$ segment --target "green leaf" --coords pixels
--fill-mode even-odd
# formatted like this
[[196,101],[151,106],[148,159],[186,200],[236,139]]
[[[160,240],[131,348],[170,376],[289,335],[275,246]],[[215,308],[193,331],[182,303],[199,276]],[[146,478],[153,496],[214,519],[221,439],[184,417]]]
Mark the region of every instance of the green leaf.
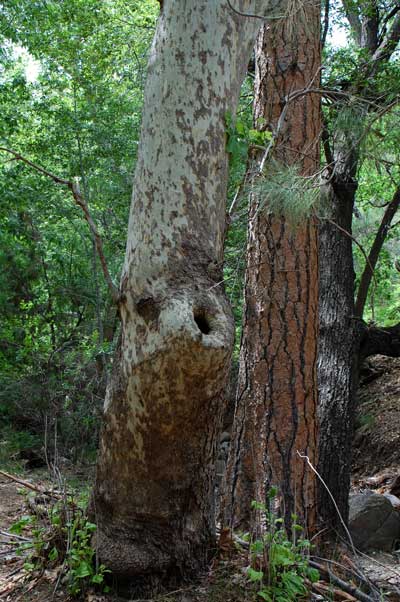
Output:
[[92,575],[93,571],[92,567],[85,561],[81,561],[79,565],[74,569],[74,574],[76,577],[81,579],[89,576]]
[[308,567],[306,571],[306,574],[312,583],[316,583],[320,578],[320,574],[318,570],[314,568],[310,567]]
[[227,128],[228,129],[232,129],[233,125],[233,119],[232,115],[230,111],[226,111],[225,114],[225,120]]
[[243,156],[247,153],[247,144],[242,140],[234,135],[230,135],[226,147],[227,152],[236,158]]
[[270,500],[274,499],[277,495],[278,491],[278,488],[275,486],[271,486],[268,492],[268,499]]
[[49,559],[50,561],[54,561],[58,559],[58,552],[57,548],[53,547],[49,554]]
[[276,566],[280,566],[285,567],[293,565],[296,561],[295,555],[292,549],[288,547],[283,544],[275,544],[271,550],[270,557],[271,555],[271,562]]
[[236,126],[236,131],[239,135],[244,136],[245,136],[246,132],[246,128],[244,123],[242,121],[238,120],[237,119]]
[[264,599],[267,602],[273,602],[273,599],[269,593],[264,589],[257,592],[257,595]]
[[252,553],[258,554],[263,553],[264,549],[264,544],[261,540],[257,540],[250,544],[250,549]]
[[252,581],[253,582],[262,580],[264,575],[263,571],[257,571],[250,567],[249,567],[247,571],[247,574],[251,582]]
[[23,516],[22,518],[13,524],[11,526],[9,530],[12,534],[20,535],[23,529],[28,525],[32,523],[32,517],[28,516]]
[[251,508],[256,510],[263,511],[265,512],[266,510],[265,504],[262,503],[255,500],[254,499],[251,503]]
[[281,575],[282,582],[287,590],[293,594],[303,594],[306,590],[304,583],[304,579],[294,571],[289,571]]

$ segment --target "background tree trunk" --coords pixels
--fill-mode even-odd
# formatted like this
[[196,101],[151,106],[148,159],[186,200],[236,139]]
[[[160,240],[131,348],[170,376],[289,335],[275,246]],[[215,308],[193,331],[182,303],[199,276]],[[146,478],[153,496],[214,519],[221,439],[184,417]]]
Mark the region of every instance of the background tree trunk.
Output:
[[[318,457],[318,469],[325,483],[333,494],[344,520],[347,520],[350,480],[352,436],[354,424],[354,406],[356,382],[355,345],[354,337],[358,334],[354,324],[354,273],[351,235],[352,227],[352,216],[356,186],[354,168],[356,164],[353,152],[348,154],[348,146],[342,145],[343,162],[337,155],[336,160],[337,168],[329,186],[327,202],[330,220],[322,220],[319,233],[320,259],[319,302],[319,315],[320,319],[318,361],[319,413],[320,427]],[[330,525],[340,525],[340,519],[329,494],[322,482],[318,482],[318,508],[321,522],[328,521]]]
[[[354,423],[355,395],[358,382],[358,371],[361,339],[366,345],[365,330],[359,320],[355,320],[354,291],[354,275],[351,233],[359,162],[360,146],[368,113],[368,99],[379,97],[379,84],[373,79],[389,59],[397,45],[400,35],[400,14],[395,12],[391,25],[387,28],[386,15],[379,11],[375,0],[369,0],[365,6],[356,7],[343,0],[343,4],[355,40],[363,52],[361,61],[343,87],[349,95],[360,96],[360,102],[356,103],[351,111],[351,103],[347,103],[346,95],[339,100],[334,108],[335,127],[330,142],[327,130],[324,131],[324,145],[327,164],[327,219],[322,220],[320,231],[320,328],[318,363],[320,433],[318,470],[335,500],[343,521],[347,521],[350,484],[351,454]],[[341,529],[341,519],[324,484],[319,482],[318,504],[320,518],[324,525]],[[370,110],[376,112],[376,105],[371,105]],[[368,291],[364,287],[362,296]],[[393,333],[392,342],[397,338]]]
[[[234,327],[231,311],[221,284],[227,178],[226,127],[225,116],[227,111],[234,113],[246,67],[260,22],[233,13],[224,1],[164,1],[150,56],[139,155],[137,164],[125,262],[121,283],[121,339],[105,401],[105,412],[92,505],[98,527],[97,542],[100,559],[119,577],[150,574],[171,577],[195,572],[204,565],[214,544],[214,460],[226,378],[229,369]],[[258,2],[238,2],[239,10],[259,11]]]
[[[297,451],[307,455],[316,463],[316,412],[317,394],[316,371],[317,349],[318,252],[315,222],[307,217],[301,225],[292,225],[277,210],[274,215],[268,207],[272,200],[268,194],[253,193],[250,203],[243,326],[234,430],[227,472],[227,483],[223,507],[224,521],[234,527],[256,530],[259,525],[259,517],[250,511],[252,499],[265,504],[271,486],[276,486],[279,492],[274,506],[284,518],[286,529],[290,532],[293,512],[310,531],[315,529],[316,491],[315,477]],[[289,104],[283,124],[280,119],[285,101],[290,93],[307,88],[313,80],[318,86],[320,61],[319,22],[319,6],[316,1],[304,5],[294,17],[263,26],[256,45],[255,124],[261,129],[270,129],[276,137],[273,159],[284,166],[297,165],[302,175],[312,175],[318,170],[319,159],[320,104],[317,95],[305,94]]]

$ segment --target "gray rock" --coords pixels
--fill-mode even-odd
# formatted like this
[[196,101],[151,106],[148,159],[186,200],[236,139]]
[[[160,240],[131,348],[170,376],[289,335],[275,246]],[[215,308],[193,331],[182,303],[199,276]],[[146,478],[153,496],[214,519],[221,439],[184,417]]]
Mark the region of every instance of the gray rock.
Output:
[[398,510],[400,509],[400,499],[396,496],[390,493],[385,492],[384,494],[383,492],[383,496],[390,501],[393,507]]
[[394,509],[391,502],[384,496],[368,490],[362,493],[355,494],[350,496],[349,529],[355,546],[361,550],[365,550],[369,548],[391,551],[395,543],[400,537],[400,516]]

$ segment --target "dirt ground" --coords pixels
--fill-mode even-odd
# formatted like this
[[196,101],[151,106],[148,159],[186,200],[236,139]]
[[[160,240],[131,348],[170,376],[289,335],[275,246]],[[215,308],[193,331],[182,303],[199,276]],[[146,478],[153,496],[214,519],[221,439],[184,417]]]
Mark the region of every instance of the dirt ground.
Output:
[[[33,579],[23,568],[26,557],[17,553],[19,537],[9,532],[10,527],[28,513],[25,491],[21,485],[4,477],[0,476],[0,600],[7,602],[46,602],[52,600],[58,601],[68,599],[62,589],[53,596],[54,586],[50,575],[44,574]],[[37,478],[29,479],[29,481],[36,482]]]
[[353,456],[353,472],[355,478],[370,477],[385,470],[389,473],[400,474],[400,358],[388,358],[381,356],[375,356],[367,362],[367,366],[363,369],[358,397],[358,407]]

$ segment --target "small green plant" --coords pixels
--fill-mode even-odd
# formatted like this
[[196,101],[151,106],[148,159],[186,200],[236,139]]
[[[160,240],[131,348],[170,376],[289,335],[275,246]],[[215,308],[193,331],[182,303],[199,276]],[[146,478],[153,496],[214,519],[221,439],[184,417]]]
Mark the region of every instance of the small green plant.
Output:
[[11,526],[10,531],[17,535],[29,530],[30,538],[20,544],[18,554],[27,554],[24,568],[29,571],[40,570],[50,566],[53,568],[61,564],[68,591],[72,596],[79,596],[88,586],[98,586],[106,593],[109,589],[105,582],[105,575],[110,572],[103,564],[98,564],[96,560],[96,552],[90,543],[97,526],[88,520],[85,511],[71,499],[61,500],[50,506],[44,519],[34,515],[23,516]]
[[[257,595],[267,602],[290,602],[304,598],[307,594],[306,580],[316,582],[319,578],[319,571],[309,566],[309,552],[311,544],[308,540],[301,537],[302,527],[298,524],[296,515],[292,515],[292,527],[293,537],[290,541],[283,526],[283,519],[279,518],[264,505],[254,501],[251,506],[262,514],[265,520],[266,527],[264,536],[250,544],[251,564],[247,571],[247,575],[250,581],[258,585]],[[269,496],[270,503],[276,495],[276,489],[271,488]]]
[[89,584],[102,586],[103,591],[108,591],[108,587],[104,585],[105,574],[110,572],[104,564],[96,565],[96,553],[90,542],[93,533],[96,529],[96,525],[88,521],[83,514],[79,514],[73,521],[66,524],[69,529],[69,535],[71,542],[66,554],[67,579],[69,592],[73,595],[78,595],[82,590],[83,584]]
[[368,413],[360,416],[359,417],[357,421],[357,427],[366,430],[373,427],[375,423],[375,418],[372,414]]
[[231,113],[227,112],[225,115],[227,142],[226,149],[231,158],[231,161],[239,160],[245,162],[247,158],[248,150],[251,145],[258,147],[264,148],[271,139],[273,134],[268,130],[260,130],[249,127],[245,120],[238,118],[234,119]]

